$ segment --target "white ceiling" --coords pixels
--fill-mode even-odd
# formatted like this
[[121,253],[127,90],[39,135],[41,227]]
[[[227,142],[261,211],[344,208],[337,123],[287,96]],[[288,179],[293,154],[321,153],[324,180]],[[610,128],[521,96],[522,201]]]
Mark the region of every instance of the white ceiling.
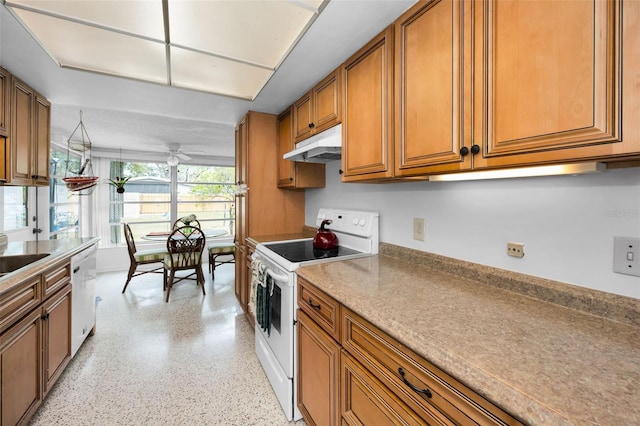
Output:
[[0,7],[0,64],[40,92],[52,102],[52,141],[64,144],[78,123],[80,109],[95,152],[142,151],[147,159],[165,159],[170,145],[180,144],[181,151],[195,158],[220,163],[232,164],[234,153],[234,127],[247,109],[278,114],[323,77],[335,68],[415,2],[414,0],[331,0],[253,101],[163,85],[59,67],[22,26],[4,7]]

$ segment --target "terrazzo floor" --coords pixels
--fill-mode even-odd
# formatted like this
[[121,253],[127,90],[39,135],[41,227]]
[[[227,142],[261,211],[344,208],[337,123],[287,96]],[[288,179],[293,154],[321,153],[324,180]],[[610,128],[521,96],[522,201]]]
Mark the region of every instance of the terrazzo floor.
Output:
[[234,288],[234,264],[219,266],[214,284],[207,273],[206,297],[193,282],[181,282],[174,287],[168,304],[163,301],[162,278],[160,274],[146,274],[133,279],[124,296],[121,292],[126,272],[98,274],[97,295],[103,299],[98,303],[96,334],[86,340],[31,421],[32,425],[304,425],[304,421],[288,422],[271,388],[254,352],[254,334],[235,299]]

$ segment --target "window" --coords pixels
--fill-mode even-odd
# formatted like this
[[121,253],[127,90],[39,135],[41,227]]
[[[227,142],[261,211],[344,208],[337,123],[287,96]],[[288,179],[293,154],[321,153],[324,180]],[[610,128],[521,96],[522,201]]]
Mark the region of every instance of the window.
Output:
[[155,163],[133,162],[110,160],[109,165],[110,179],[125,176],[130,178],[126,184],[124,193],[117,193],[116,188],[109,186],[108,196],[109,204],[109,238],[101,237],[114,245],[121,244],[123,240],[122,223],[129,223],[136,240],[151,232],[168,231],[177,218],[195,213],[203,229],[223,229],[233,236],[235,215],[234,192],[235,186],[234,181],[235,171],[234,167],[222,167],[183,165],[171,168],[165,163]]
[[27,210],[27,187],[12,187],[8,186],[3,188],[2,211],[3,221],[3,231],[13,230],[27,227],[28,208]]
[[67,161],[71,170],[78,170],[80,167],[80,157],[68,154],[66,150],[52,146],[50,162],[49,210],[49,221],[50,239],[59,239],[81,237],[80,233],[79,222],[82,196],[75,194],[67,189],[65,184],[62,180],[65,176],[67,168]]

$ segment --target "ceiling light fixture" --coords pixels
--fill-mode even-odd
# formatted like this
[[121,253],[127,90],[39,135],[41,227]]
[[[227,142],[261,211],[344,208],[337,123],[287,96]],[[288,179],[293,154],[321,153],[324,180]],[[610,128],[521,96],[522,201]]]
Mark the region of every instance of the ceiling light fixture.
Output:
[[576,163],[556,165],[527,167],[501,170],[491,170],[471,172],[457,173],[429,176],[429,181],[452,181],[475,180],[491,179],[512,178],[542,176],[565,175],[573,175],[602,172],[606,170],[605,163],[591,162],[589,163]]
[[174,151],[169,152],[169,156],[166,161],[167,163],[170,167],[174,167],[178,165],[179,164],[179,160]]

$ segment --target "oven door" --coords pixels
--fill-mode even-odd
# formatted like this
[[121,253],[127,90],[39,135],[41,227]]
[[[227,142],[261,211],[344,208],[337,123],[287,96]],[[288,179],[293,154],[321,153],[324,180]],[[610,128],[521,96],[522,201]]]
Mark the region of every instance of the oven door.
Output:
[[266,272],[271,279],[273,287],[272,294],[268,296],[270,300],[270,326],[266,329],[256,322],[256,333],[260,335],[264,342],[269,348],[287,377],[293,377],[294,330],[295,288],[292,284],[295,284],[295,274],[281,270],[269,262],[264,262],[268,265]]

